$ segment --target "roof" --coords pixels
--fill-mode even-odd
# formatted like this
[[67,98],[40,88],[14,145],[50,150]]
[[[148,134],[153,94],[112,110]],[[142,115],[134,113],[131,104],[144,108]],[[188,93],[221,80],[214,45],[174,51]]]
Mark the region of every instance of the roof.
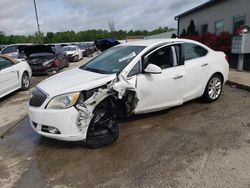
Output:
[[126,46],[147,46],[156,45],[162,43],[169,42],[169,39],[151,39],[147,40],[143,40],[133,41],[129,42],[131,41],[124,43],[123,43],[119,45]]
[[200,10],[208,7],[212,5],[221,1],[223,0],[210,0],[206,2],[187,11],[180,14],[174,17],[176,19],[178,19],[182,17],[190,14]]
[[174,39],[154,39],[142,40],[130,42],[123,43],[118,46],[140,46],[151,47],[159,45],[166,43],[170,43],[183,42],[187,42],[197,44],[204,47],[204,48],[208,49],[209,48],[204,45],[196,41],[191,40],[187,39],[180,39],[176,38]]

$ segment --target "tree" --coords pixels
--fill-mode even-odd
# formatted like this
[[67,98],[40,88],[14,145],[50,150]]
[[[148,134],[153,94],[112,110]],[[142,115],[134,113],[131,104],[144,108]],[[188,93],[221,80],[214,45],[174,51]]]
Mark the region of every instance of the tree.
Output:
[[194,21],[192,20],[191,20],[189,25],[187,29],[187,35],[195,36],[198,35],[198,31],[196,30]]
[[54,33],[52,32],[47,32],[46,37],[45,35],[44,42],[47,43],[52,43],[54,37]]
[[39,44],[43,44],[44,42],[44,38],[43,33],[38,33],[37,31],[34,35],[33,39],[33,43]]
[[183,29],[182,33],[180,34],[180,38],[185,38],[187,35],[186,29]]
[[1,30],[0,33],[0,44],[4,44],[5,40],[5,36],[3,32]]

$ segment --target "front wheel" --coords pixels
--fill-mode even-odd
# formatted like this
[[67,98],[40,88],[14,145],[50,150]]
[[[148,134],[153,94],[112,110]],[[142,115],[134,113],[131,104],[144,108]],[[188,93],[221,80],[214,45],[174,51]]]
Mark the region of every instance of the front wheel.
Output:
[[75,62],[79,62],[79,56],[77,56],[79,55],[75,56],[74,60]]
[[213,102],[217,100],[220,96],[222,91],[223,85],[222,77],[220,75],[216,74],[214,75],[210,78],[208,82],[204,93],[202,97],[206,102]]
[[29,76],[27,72],[25,72],[24,74],[23,72],[21,83],[21,89],[24,91],[28,90],[30,86],[30,81]]
[[99,108],[94,111],[94,115],[91,121],[90,125],[88,129],[87,136],[85,143],[87,147],[94,148],[99,148],[111,144],[117,140],[119,136],[119,129],[118,125],[115,111],[113,109],[103,108]]
[[47,70],[47,75],[50,76],[52,76],[58,73],[59,73],[59,68],[57,67],[53,67],[55,68],[51,68],[48,72]]

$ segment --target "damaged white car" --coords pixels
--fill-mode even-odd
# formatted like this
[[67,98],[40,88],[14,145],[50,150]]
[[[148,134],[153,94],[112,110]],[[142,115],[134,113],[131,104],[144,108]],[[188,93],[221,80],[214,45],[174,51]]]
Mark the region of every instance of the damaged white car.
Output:
[[161,40],[147,40],[121,44],[110,49],[101,54],[86,64],[78,68],[67,71],[51,77],[37,85],[31,96],[28,106],[28,111],[32,128],[38,133],[43,136],[66,141],[84,141],[89,147],[98,147],[113,143],[119,136],[118,122],[119,118],[134,114],[138,114],[152,112],[183,104],[185,102],[202,96],[206,101],[211,102],[216,100],[220,97],[223,85],[228,78],[229,67],[226,55],[222,52],[214,51],[206,46],[194,41],[182,39],[163,39]]

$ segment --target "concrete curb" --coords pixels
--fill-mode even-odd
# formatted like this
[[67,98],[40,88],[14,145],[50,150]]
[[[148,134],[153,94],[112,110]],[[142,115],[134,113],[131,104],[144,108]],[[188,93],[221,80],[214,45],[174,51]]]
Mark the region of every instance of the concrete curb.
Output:
[[0,138],[3,138],[6,133],[13,128],[19,123],[24,120],[27,116],[27,112],[26,114],[24,114],[17,120],[12,123],[10,123],[1,128],[0,129]]
[[232,81],[229,80],[225,83],[228,85],[235,85],[237,88],[250,92],[250,86],[242,84]]

